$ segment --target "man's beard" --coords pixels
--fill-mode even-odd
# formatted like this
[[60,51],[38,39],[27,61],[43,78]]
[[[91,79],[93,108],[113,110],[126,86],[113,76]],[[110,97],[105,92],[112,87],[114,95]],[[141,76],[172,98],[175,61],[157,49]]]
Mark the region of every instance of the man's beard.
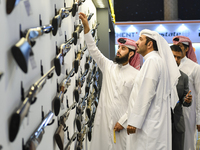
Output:
[[115,56],[114,62],[119,63],[117,64],[122,64],[128,61],[129,53],[126,54],[126,55],[120,58],[118,57],[120,56]]

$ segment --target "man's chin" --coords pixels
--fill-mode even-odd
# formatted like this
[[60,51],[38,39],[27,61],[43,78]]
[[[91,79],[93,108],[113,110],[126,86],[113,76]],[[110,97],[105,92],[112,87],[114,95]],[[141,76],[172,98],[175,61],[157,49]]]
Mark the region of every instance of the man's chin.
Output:
[[135,51],[140,54],[140,50]]

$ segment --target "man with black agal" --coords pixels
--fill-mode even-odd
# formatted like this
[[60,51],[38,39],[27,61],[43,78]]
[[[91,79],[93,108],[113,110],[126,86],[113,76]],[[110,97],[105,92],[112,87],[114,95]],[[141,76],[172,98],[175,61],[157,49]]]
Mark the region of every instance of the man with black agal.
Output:
[[[128,102],[131,90],[134,84],[134,79],[138,72],[136,69],[129,64],[130,59],[139,59],[139,55],[135,55],[136,49],[136,44],[133,40],[126,38],[119,38],[118,40],[119,48],[116,55],[114,62],[105,57],[96,46],[96,45],[90,32],[90,30],[86,15],[80,12],[79,17],[81,19],[84,26],[84,37],[90,54],[95,61],[102,72],[103,78],[101,92],[98,106],[94,122],[94,126],[92,135],[92,139],[90,149],[93,150],[122,150],[126,149],[126,139],[127,135],[126,132],[127,120],[127,116],[126,112],[128,108]],[[120,132],[114,132],[118,130]]]

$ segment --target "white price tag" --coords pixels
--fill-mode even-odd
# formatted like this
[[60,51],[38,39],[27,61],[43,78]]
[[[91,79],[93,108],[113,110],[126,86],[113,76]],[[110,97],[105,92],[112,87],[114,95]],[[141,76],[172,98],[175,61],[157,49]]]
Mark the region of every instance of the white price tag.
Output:
[[[27,116],[26,118],[27,118],[27,122],[26,122],[27,127],[29,125],[29,114]],[[25,124],[23,124],[24,129],[25,128]],[[28,112],[29,113],[29,112]]]
[[61,110],[65,109],[64,108],[64,104],[62,102],[61,104]]
[[37,67],[36,62],[34,56],[35,55],[31,55],[29,59],[30,59],[30,62],[33,70],[34,69]]
[[32,11],[31,6],[29,0],[25,0],[24,3],[25,8],[28,16],[32,15],[33,14]]
[[59,36],[62,36],[63,35],[61,27],[59,27],[58,31],[59,29]]
[[67,145],[68,141],[67,136],[67,132],[68,131],[64,132],[64,145]]
[[[61,73],[64,75],[66,75],[66,71],[67,65],[65,62],[64,65],[60,65],[62,66],[61,69]],[[63,57],[63,59],[64,59],[64,58]]]

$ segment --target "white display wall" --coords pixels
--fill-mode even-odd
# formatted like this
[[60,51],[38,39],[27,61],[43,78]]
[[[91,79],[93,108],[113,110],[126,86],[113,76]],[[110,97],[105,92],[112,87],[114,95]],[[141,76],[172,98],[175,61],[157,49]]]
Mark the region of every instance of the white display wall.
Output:
[[[91,13],[95,13],[89,22],[91,29],[96,20],[96,9],[91,0],[86,0],[79,8],[74,18],[71,14],[68,17],[62,20],[61,27],[56,36],[53,36],[52,33],[44,34],[35,40],[36,44],[32,49],[34,53],[34,56],[37,67],[33,70],[29,61],[28,66],[28,74],[24,73],[18,66],[11,53],[11,47],[17,43],[20,39],[19,25],[23,31],[32,27],[39,27],[40,25],[39,19],[41,15],[42,25],[46,25],[50,24],[52,19],[55,15],[55,6],[56,4],[57,11],[64,6],[65,1],[67,7],[72,7],[73,3],[73,0],[21,0],[17,6],[16,6],[11,14],[6,14],[6,0],[0,0],[0,47],[1,51],[0,60],[0,72],[4,72],[0,80],[0,92],[1,96],[0,101],[0,149],[5,150],[22,150],[22,138],[26,144],[26,142],[42,120],[41,114],[43,106],[44,116],[51,110],[53,111],[52,106],[52,102],[56,95],[57,91],[57,80],[60,84],[66,75],[62,74],[58,77],[54,71],[53,77],[47,81],[43,88],[37,95],[37,101],[31,106],[27,117],[23,120],[16,138],[13,142],[9,141],[8,131],[9,127],[10,117],[22,103],[21,98],[21,82],[23,82],[24,91],[27,92],[30,86],[41,78],[40,63],[42,62],[44,75],[51,69],[53,60],[56,56],[56,42],[58,46],[65,42],[65,34],[67,35],[67,39],[71,38],[74,28],[74,24],[76,25],[79,23],[78,12]],[[88,56],[88,52],[86,51],[82,58],[78,73],[71,78],[71,84],[68,89],[66,94],[64,96],[64,109],[60,111],[59,115],[56,118],[55,114],[53,118],[55,121],[51,126],[47,126],[42,140],[37,149],[38,150],[60,150],[54,140],[54,134],[58,126],[58,121],[61,115],[64,114],[67,109],[66,104],[66,97],[67,95],[70,107],[74,100],[73,92],[75,88],[75,81],[80,74],[80,66],[84,72],[84,67],[86,60],[86,56]],[[80,37],[76,46],[73,43],[71,49],[65,56],[65,64],[63,70],[68,70],[68,73],[72,68],[72,63],[75,58],[75,51],[80,50],[80,44],[84,47],[84,34],[82,30]],[[73,134],[77,129],[74,121],[76,113],[76,109],[73,109],[70,113],[69,117],[66,123],[69,133],[69,138],[71,138]],[[86,135],[84,142],[83,140],[85,150],[89,149],[89,143]],[[25,6],[28,2],[30,3],[31,12],[28,16]],[[82,92],[81,97],[83,97],[85,93],[85,88],[82,88]],[[71,144],[71,150],[73,150],[76,142],[76,141]],[[69,142],[65,136],[65,138],[65,145]],[[90,68],[92,68],[92,64],[90,64]]]

